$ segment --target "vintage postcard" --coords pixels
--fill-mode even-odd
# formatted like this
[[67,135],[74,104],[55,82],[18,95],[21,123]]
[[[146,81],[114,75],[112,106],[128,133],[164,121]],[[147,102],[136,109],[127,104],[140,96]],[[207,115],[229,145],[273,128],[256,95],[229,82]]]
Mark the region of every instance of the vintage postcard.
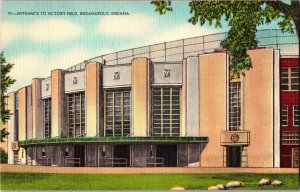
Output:
[[299,190],[299,75],[300,1],[262,1],[258,0],[232,1],[95,1],[83,0],[31,1],[17,1],[1,0],[0,5],[1,14],[0,25],[1,65],[1,168],[0,190],[7,190]]

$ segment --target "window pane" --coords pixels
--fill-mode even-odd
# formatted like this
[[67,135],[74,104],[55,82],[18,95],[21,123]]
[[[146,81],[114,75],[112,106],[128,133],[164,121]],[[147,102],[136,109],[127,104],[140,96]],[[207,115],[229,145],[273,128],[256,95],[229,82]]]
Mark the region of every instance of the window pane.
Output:
[[240,130],[241,122],[240,120],[241,116],[241,98],[240,100],[241,83],[239,82],[232,82],[230,83],[229,92],[229,130],[231,131],[235,131]]
[[81,93],[77,93],[69,94],[67,96],[67,114],[68,119],[67,120],[68,136],[71,137],[79,137],[85,135],[85,93],[83,92],[79,92]]
[[180,87],[156,87],[152,89],[152,110],[153,114],[152,135],[155,136],[179,136],[180,134]]
[[293,126],[295,126],[299,127],[299,106],[293,106]]
[[105,124],[105,135],[108,136],[126,136],[130,134],[130,125],[131,121],[130,116],[131,111],[130,110],[131,106],[130,105],[130,90],[128,89],[107,89],[106,91],[105,89],[106,99],[105,103],[106,107],[105,114],[106,119]]
[[291,78],[291,90],[296,91],[294,90],[299,91],[299,68],[291,68],[291,76],[290,74]]
[[299,77],[299,68],[291,68],[291,76],[294,77]]
[[281,90],[285,90],[283,91],[289,90],[289,86],[287,85],[281,85]]
[[288,68],[281,68],[281,73],[283,74],[287,74],[288,72]]
[[299,145],[299,132],[288,132],[284,131],[283,133],[282,131],[281,140],[282,145]]
[[283,85],[288,85],[288,78],[282,78],[281,83]]
[[51,136],[51,100],[49,97],[48,99],[44,99],[43,101],[44,111],[44,137],[46,138],[50,138]]
[[281,83],[280,81],[281,85],[281,90],[289,90],[289,86],[288,83],[289,85],[288,74],[288,68],[282,68],[281,71]]
[[288,110],[287,106],[281,106],[281,126],[286,127],[284,126],[288,126]]
[[291,88],[291,90],[295,91],[299,91],[299,85],[292,85]]
[[281,71],[281,90],[286,91],[295,91],[299,90],[299,68],[282,68]]

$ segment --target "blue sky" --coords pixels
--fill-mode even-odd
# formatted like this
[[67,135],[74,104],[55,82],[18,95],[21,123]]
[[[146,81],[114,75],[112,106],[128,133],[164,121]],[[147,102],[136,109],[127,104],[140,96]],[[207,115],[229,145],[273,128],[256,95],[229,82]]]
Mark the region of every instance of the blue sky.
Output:
[[[0,35],[1,48],[5,53],[6,61],[16,64],[10,74],[18,81],[14,85],[10,87],[9,91],[13,91],[30,84],[32,78],[39,77],[46,77],[50,75],[50,71],[57,68],[65,69],[92,57],[121,50],[162,42],[220,32],[229,30],[225,22],[222,29],[216,29],[212,26],[204,25],[203,27],[190,25],[187,21],[190,16],[187,2],[173,2],[173,13],[162,16],[155,12],[153,7],[149,2],[123,1],[118,2],[88,1],[75,1],[71,2],[57,1],[53,2],[49,1],[45,2],[36,1],[28,2],[21,1],[17,2],[1,1],[1,37]],[[23,11],[48,12],[118,12],[129,12],[129,15],[122,16],[104,15],[91,16],[45,15],[47,16],[40,15],[34,16],[8,15],[8,12],[25,12]],[[273,25],[263,26],[260,28],[273,28],[277,26]]]

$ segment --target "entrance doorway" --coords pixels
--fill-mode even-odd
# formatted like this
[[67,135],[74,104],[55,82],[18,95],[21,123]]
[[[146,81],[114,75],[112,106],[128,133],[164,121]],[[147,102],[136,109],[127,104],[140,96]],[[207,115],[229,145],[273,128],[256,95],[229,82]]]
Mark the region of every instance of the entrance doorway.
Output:
[[157,145],[156,152],[156,157],[159,158],[163,158],[164,160],[164,167],[177,167],[177,145]]
[[85,146],[83,145],[74,145],[74,162],[78,162],[79,163],[74,163],[74,166],[77,167],[84,167],[85,165]]
[[241,167],[241,159],[242,147],[240,146],[228,146],[227,149],[227,167]]
[[114,145],[113,149],[113,153],[112,166],[115,167],[126,167],[130,166],[130,146],[128,145]]
[[292,151],[292,167],[294,168],[297,167],[295,168],[299,167],[299,148],[293,148]]

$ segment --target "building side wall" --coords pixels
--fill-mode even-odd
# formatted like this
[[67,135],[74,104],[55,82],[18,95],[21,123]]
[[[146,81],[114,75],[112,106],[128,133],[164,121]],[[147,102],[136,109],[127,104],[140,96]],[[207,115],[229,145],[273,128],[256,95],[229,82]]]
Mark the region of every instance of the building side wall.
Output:
[[65,102],[64,81],[64,73],[62,70],[58,69],[57,70],[53,70],[51,73],[51,112],[52,110],[51,119],[51,137],[55,137],[64,136],[68,133],[65,129]]
[[102,111],[100,111],[103,102],[102,93],[100,96],[100,83],[101,85],[102,76],[101,67],[99,63],[88,63],[86,67],[86,83],[87,81],[86,88],[86,126],[87,136],[96,136],[98,133],[99,127],[103,127],[103,124],[100,124],[100,119],[103,115]]
[[42,98],[46,98],[51,97],[51,77],[44,79],[41,81],[41,90]]
[[[154,71],[153,78],[153,84],[166,85],[174,84],[179,85],[177,84],[182,84],[182,64],[180,63],[170,64],[158,63],[154,63],[153,66],[153,73]],[[169,71],[169,77],[165,77],[164,74],[165,71]]]
[[32,125],[33,121],[32,116],[32,86],[27,86],[26,101],[27,99],[26,104],[26,111],[27,109],[26,113],[27,115],[26,119],[27,121],[26,124],[27,122],[26,128],[27,126],[26,135],[26,139],[32,139],[33,137],[33,132]]
[[187,104],[188,106],[187,99],[187,59],[184,59],[182,62],[182,85],[180,95],[180,136],[184,136],[187,135]]
[[299,145],[281,145],[281,156],[280,167],[283,168],[291,168],[293,165],[293,157],[292,150],[294,149],[298,149],[299,151]]
[[199,92],[200,94],[199,85],[199,58],[197,57],[190,57],[188,58],[187,59],[187,72],[186,70],[187,82],[186,81],[187,91],[186,96],[187,110],[186,108],[187,113],[186,118],[187,118],[186,123],[187,136],[199,136]]
[[43,107],[41,97],[41,79],[33,79],[32,82],[32,137],[35,138],[42,138],[43,136]]
[[199,107],[199,113],[200,135],[209,137],[209,141],[205,149],[201,155],[201,167],[223,167],[223,148],[220,144],[220,132],[226,130],[226,93],[227,61],[228,53],[213,53],[211,54],[205,54],[199,56]]
[[[293,106],[298,105],[299,105],[299,91],[287,91],[281,90],[280,97],[280,106],[287,106],[288,110],[287,117],[288,122],[286,127],[281,125],[281,129],[280,130],[282,135],[285,132],[298,132],[299,134],[299,127],[293,125]],[[293,165],[293,157],[292,150],[295,149],[299,149],[299,145],[290,145],[284,144],[282,140],[281,139],[280,153],[281,157],[280,162],[280,167],[286,168],[288,167],[292,167]],[[280,67],[283,68],[299,68],[299,59],[297,58],[281,58],[280,61]]]
[[78,72],[66,73],[65,76],[65,92],[68,93],[84,91],[86,83],[85,80],[85,71],[80,71]]
[[[104,67],[103,70],[103,86],[104,88],[119,87],[127,87],[131,86],[131,65],[126,65],[120,66],[116,65],[118,66],[114,66]],[[116,78],[116,75],[119,74],[118,78]]]
[[188,167],[199,167],[200,165],[200,159],[199,161],[200,153],[200,148],[201,144],[188,144]]
[[274,167],[280,167],[280,51],[278,50],[274,50]]
[[8,160],[8,164],[14,164],[14,153],[12,150],[12,142],[14,142],[15,128],[15,114],[14,116],[15,110],[15,93],[13,92],[8,94],[7,103],[7,108],[12,114],[7,122],[7,130],[10,134],[8,136],[7,140],[8,144],[7,146]]
[[274,111],[274,91],[273,87],[274,83],[273,78],[273,49],[256,49],[254,50],[249,50],[248,53],[250,55],[253,67],[251,70],[245,72],[244,84],[244,105],[243,103],[244,109],[243,113],[244,119],[244,130],[250,130],[250,146],[248,149],[248,167],[273,167],[273,152],[274,148],[273,143]]
[[147,136],[147,130],[149,126],[149,119],[148,121],[149,115],[149,86],[149,66],[149,62],[147,58],[137,58],[132,61],[132,124],[134,136]]
[[27,97],[26,99],[27,93],[27,87],[22,87],[24,88],[19,89],[18,93],[19,97],[19,113],[18,117],[19,127],[19,137],[18,135],[19,140],[26,140],[27,120],[27,106],[26,108],[27,102]]

